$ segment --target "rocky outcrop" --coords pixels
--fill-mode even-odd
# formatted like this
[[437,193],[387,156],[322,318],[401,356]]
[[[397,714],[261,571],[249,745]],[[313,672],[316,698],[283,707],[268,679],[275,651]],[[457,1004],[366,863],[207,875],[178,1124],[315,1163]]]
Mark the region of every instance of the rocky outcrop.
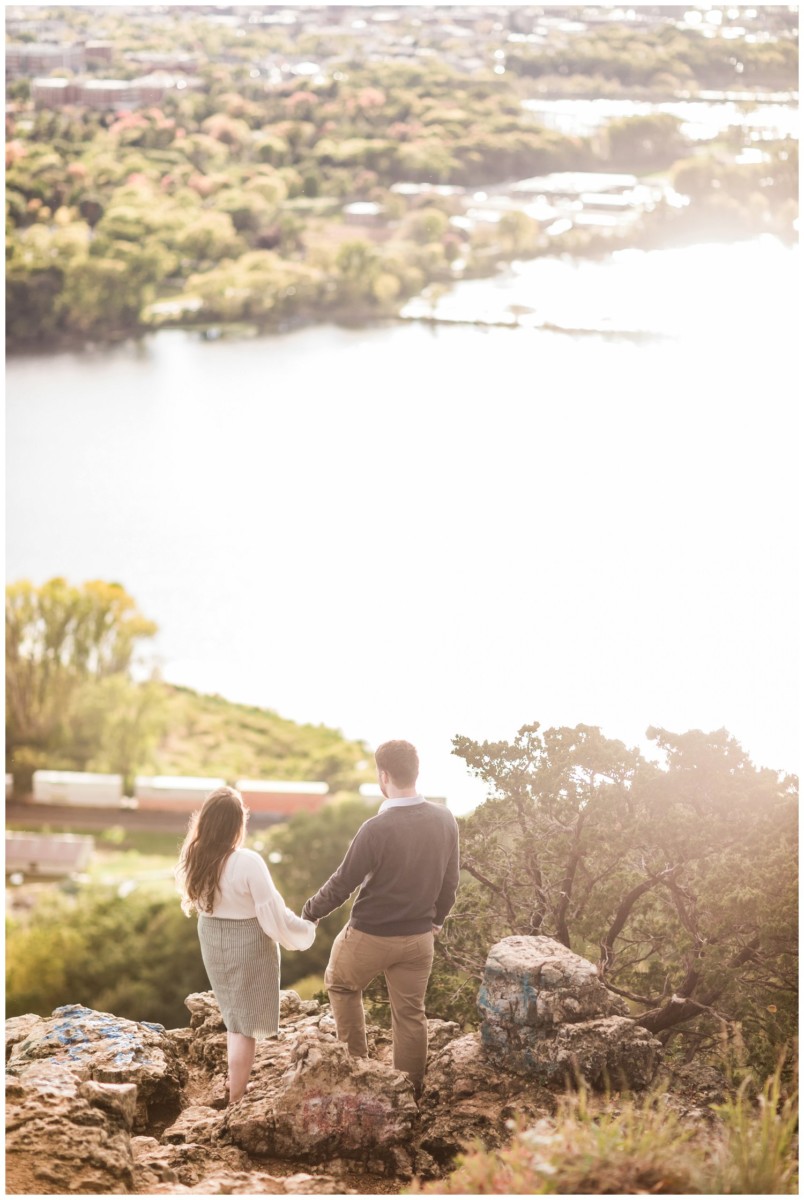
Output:
[[43,1061],[24,1064],[17,1073],[6,1077],[6,1189],[9,1194],[125,1194],[133,1191],[134,1175],[130,1133],[136,1108],[136,1086],[130,1083],[100,1083],[81,1079],[78,1073],[64,1063]]
[[417,1103],[408,1077],[393,1068],[390,1032],[368,1026],[369,1058],[353,1059],[339,1041],[329,1006],[282,992],[280,1036],[258,1044],[250,1089],[239,1103],[225,1107],[226,1031],[211,991],[188,996],[189,1028],[170,1030],[148,1023],[127,1021],[77,1005],[57,1009],[49,1019],[28,1015],[7,1022],[8,1191],[12,1194],[38,1193],[153,1194],[362,1194],[399,1189],[410,1179],[441,1177],[467,1142],[478,1137],[491,1148],[508,1140],[514,1115],[536,1122],[554,1109],[556,1089],[581,1074],[592,1087],[625,1081],[630,1088],[646,1086],[656,1066],[658,1043],[626,1017],[624,1003],[605,989],[592,965],[549,938],[507,938],[491,949],[478,1002],[484,1019],[481,1033],[464,1034],[453,1022],[429,1021],[430,1046],[424,1092]]
[[484,1051],[480,1036],[474,1033],[454,1038],[429,1060],[421,1106],[421,1128],[418,1173],[438,1176],[446,1170],[468,1141],[479,1139],[490,1147],[500,1146],[510,1138],[509,1122],[516,1115],[535,1118],[553,1110],[556,1098],[535,1079],[527,1079],[497,1067]]
[[135,1132],[142,1132],[156,1124],[173,1119],[179,1112],[186,1073],[162,1026],[154,1023],[129,1021],[79,1005],[67,1005],[55,1010],[50,1018],[28,1022],[27,1017],[16,1020],[27,1023],[13,1032],[23,1031],[21,1036],[12,1041],[7,1059],[7,1072],[21,1077],[24,1068],[34,1063],[45,1063],[65,1067],[77,1080],[136,1085]]
[[491,1062],[549,1085],[584,1082],[595,1090],[606,1087],[644,1089],[652,1081],[661,1053],[661,1044],[628,1018],[628,1004],[605,988],[594,965],[547,936],[511,936],[494,945],[488,955],[477,1005],[482,1015],[481,1040]]

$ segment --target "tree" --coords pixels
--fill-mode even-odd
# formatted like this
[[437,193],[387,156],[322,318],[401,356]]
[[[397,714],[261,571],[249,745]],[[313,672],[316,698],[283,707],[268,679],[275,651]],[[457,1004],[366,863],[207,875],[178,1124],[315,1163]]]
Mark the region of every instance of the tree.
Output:
[[417,243],[423,245],[440,241],[447,231],[449,224],[449,217],[439,209],[432,206],[428,206],[412,213],[406,218],[403,228],[403,233]]
[[[360,825],[375,813],[361,799],[328,805],[316,814],[300,813],[288,822],[271,830],[269,862],[277,885],[287,905],[299,914],[304,904],[327,880],[340,863]],[[315,942],[309,950],[285,959],[283,963],[283,978],[290,982],[311,974],[322,974],[327,963],[332,942],[345,923],[344,911],[339,909],[319,923]]]
[[[76,587],[61,578],[55,578],[38,587],[27,581],[10,584],[6,593],[6,770],[13,770],[18,791],[37,765],[45,765],[54,754],[71,762],[71,748],[64,738],[70,722],[87,703],[89,688],[108,688],[110,679],[127,679],[138,642],[155,634],[157,626],[141,614],[134,600],[120,584],[92,581]],[[96,732],[97,746],[102,746],[104,712],[101,705]]]
[[720,1028],[742,1025],[757,1059],[795,1030],[796,780],[754,767],[737,743],[724,731],[679,735],[656,729],[648,731],[665,755],[665,765],[655,764],[589,726],[540,730],[538,725],[523,726],[514,742],[480,743],[456,737],[454,750],[492,790],[489,799],[462,823],[464,881],[441,947],[451,969],[479,979],[489,945],[508,934],[549,935],[596,962],[605,984],[632,1004],[636,1020],[666,1042],[680,1034],[692,1049],[708,1042]]
[[158,1021],[172,1028],[186,1023],[185,996],[208,986],[198,945],[195,922],[183,916],[177,898],[168,900],[142,889],[121,899],[115,891],[94,886],[81,891],[74,900],[55,890],[38,903],[30,919],[23,922],[10,921],[7,936],[7,1011],[10,1016],[32,1011],[46,1016],[59,1005],[79,1003],[132,1020]]
[[226,257],[236,257],[244,251],[245,246],[242,240],[237,234],[229,214],[224,212],[206,211],[197,216],[193,223],[178,234],[175,244],[178,254],[195,262],[209,261],[217,262]]
[[664,166],[672,163],[689,150],[689,143],[680,130],[680,121],[666,112],[640,116],[628,117],[610,122],[606,130],[611,161],[616,164],[630,167],[645,168]]
[[78,691],[65,719],[63,734],[63,751],[65,756],[74,760],[80,769],[122,775],[125,794],[133,796],[136,775],[152,764],[155,750],[166,726],[167,697],[158,679],[135,683],[122,673],[116,673],[100,680],[88,680]]

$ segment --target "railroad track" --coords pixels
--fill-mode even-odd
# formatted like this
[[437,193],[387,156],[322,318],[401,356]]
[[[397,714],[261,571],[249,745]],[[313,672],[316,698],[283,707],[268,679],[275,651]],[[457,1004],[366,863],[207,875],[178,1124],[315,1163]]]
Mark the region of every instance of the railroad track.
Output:
[[[187,828],[189,813],[154,810],[140,810],[115,807],[82,807],[71,805],[51,805],[16,803],[8,802],[5,811],[7,825],[22,825],[33,831],[40,829],[45,826],[56,826],[77,831],[101,831],[114,826],[121,827],[127,831],[176,833],[183,834]],[[284,818],[268,813],[251,813],[249,820],[249,830],[264,828],[277,823]]]

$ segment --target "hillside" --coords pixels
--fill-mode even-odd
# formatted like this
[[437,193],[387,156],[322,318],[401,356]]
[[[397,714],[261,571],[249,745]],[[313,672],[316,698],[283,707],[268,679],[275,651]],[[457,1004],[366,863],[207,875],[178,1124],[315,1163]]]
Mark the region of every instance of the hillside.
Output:
[[162,734],[153,751],[152,769],[161,774],[211,775],[233,781],[239,778],[249,778],[326,781],[332,791],[351,790],[374,778],[372,753],[363,742],[346,740],[339,731],[323,725],[301,724],[282,717],[272,710],[231,702],[218,695],[206,695],[185,687],[163,684]]

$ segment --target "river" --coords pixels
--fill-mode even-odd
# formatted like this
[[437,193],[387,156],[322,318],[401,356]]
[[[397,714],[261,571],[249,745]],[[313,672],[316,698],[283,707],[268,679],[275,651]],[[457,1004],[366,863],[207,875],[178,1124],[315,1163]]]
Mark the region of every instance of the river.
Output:
[[[458,284],[437,327],[401,321],[359,330],[322,325],[274,337],[204,342],[188,331],[166,331],[114,348],[9,358],[7,365],[7,578],[118,579],[161,626],[155,649],[166,678],[313,722],[325,722],[374,744],[390,736],[410,737],[422,747],[423,787],[466,809],[483,794],[449,752],[451,736],[511,737],[523,722],[600,724],[606,734],[645,748],[644,731],[650,723],[674,729],[727,727],[766,766],[794,769],[799,735],[793,638],[796,597],[795,451],[797,252],[764,238],[743,244],[620,254],[605,262],[546,260],[517,264],[501,278]],[[537,328],[477,328],[448,321],[508,311],[514,302],[551,324],[611,332],[570,335]],[[662,336],[623,339],[618,331]]]
[[733,130],[739,130],[748,140],[756,142],[781,138],[797,138],[800,122],[797,96],[793,94],[721,93],[703,93],[694,100],[676,100],[658,103],[620,98],[570,99],[526,99],[523,106],[539,124],[568,136],[588,136],[611,121],[660,113],[674,116],[679,120],[681,133],[695,142],[710,140]]

